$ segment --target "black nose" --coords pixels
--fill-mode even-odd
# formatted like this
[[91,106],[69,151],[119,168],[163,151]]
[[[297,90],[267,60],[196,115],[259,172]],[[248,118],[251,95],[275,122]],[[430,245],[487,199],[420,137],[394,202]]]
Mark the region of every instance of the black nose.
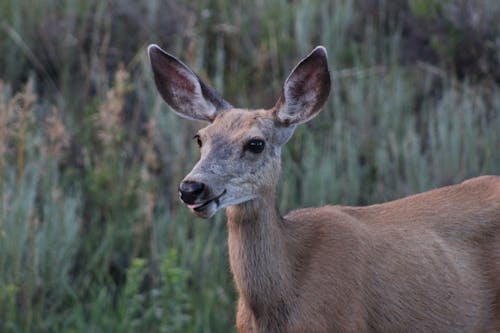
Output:
[[181,200],[187,204],[194,204],[197,198],[201,197],[200,196],[203,192],[205,188],[205,184],[201,183],[202,182],[190,181],[182,181],[179,187],[179,191]]

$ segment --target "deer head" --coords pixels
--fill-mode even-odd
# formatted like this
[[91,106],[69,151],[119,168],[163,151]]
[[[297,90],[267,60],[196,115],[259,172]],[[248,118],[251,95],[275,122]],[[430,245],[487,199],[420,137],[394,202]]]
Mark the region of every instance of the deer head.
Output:
[[181,183],[179,187],[180,198],[195,215],[205,218],[213,216],[218,209],[243,203],[256,198],[274,195],[280,171],[281,157],[281,148],[290,138],[296,126],[311,119],[318,113],[328,97],[331,84],[325,47],[318,46],[296,66],[286,80],[280,97],[273,108],[253,110],[234,108],[213,89],[206,84],[185,64],[156,45],[149,45],[148,52],[157,88],[163,98],[173,110],[182,117],[210,122],[208,126],[202,129],[194,136],[200,148],[201,156],[199,161]]

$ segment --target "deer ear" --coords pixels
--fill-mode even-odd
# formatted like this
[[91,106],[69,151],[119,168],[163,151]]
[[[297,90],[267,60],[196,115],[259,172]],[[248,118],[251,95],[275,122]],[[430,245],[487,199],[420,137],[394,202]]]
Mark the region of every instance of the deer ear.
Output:
[[215,90],[204,83],[190,68],[175,57],[166,52],[156,45],[153,44],[148,47],[148,53],[154,76],[156,86],[160,94],[167,103],[176,113],[185,118],[208,121],[213,121],[219,111],[231,108],[231,105],[220,96]]
[[331,83],[328,65],[326,49],[322,46],[317,46],[310,54],[298,63],[285,82],[282,93],[274,109],[276,121],[285,126],[301,124],[313,118],[320,110],[329,95]]

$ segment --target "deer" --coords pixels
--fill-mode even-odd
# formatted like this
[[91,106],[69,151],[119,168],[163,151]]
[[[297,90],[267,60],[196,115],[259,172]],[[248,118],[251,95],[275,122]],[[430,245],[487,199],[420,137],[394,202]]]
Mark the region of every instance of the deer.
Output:
[[360,207],[332,205],[294,210],[283,216],[277,208],[277,184],[281,167],[281,149],[291,137],[296,127],[314,118],[322,108],[330,93],[331,81],[326,49],[322,46],[317,47],[297,64],[284,83],[280,97],[271,109],[236,109],[185,64],[153,43],[147,48],[154,80],[159,94],[175,113],[187,119],[208,122],[194,137],[200,148],[200,159],[181,182],[178,189],[180,199],[195,216],[206,219],[211,217],[220,209],[225,208],[227,219],[229,262],[238,294],[236,328],[241,333],[320,332],[436,332],[443,333],[500,332],[500,176],[481,176],[453,185],[383,203]]

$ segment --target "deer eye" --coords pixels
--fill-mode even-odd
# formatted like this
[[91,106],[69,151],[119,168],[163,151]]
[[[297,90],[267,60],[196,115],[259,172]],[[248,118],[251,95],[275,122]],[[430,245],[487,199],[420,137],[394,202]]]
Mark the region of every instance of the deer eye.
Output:
[[264,150],[265,144],[264,140],[258,139],[250,139],[246,144],[244,149],[256,154],[259,153],[260,153]]
[[198,134],[194,136],[193,139],[195,139],[197,143],[200,148],[202,147],[202,142],[200,137]]

